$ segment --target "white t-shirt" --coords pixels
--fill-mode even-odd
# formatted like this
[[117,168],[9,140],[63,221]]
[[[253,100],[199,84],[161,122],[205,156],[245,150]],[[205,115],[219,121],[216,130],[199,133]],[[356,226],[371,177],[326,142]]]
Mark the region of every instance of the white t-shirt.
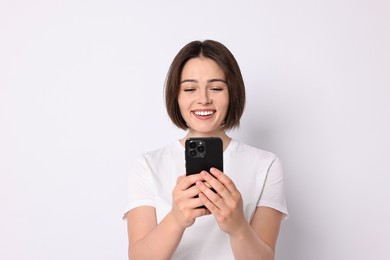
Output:
[[[249,223],[257,206],[265,206],[273,208],[283,213],[287,217],[287,210],[284,190],[282,166],[274,154],[250,146],[232,139],[223,155],[224,165],[224,173],[231,178],[242,195],[244,214]],[[151,206],[155,208],[158,224],[171,210],[172,193],[177,177],[185,174],[185,151],[180,142],[176,141],[166,147],[144,154],[132,164],[129,179],[129,192],[128,202],[125,212],[140,206]],[[185,231],[181,241],[172,259],[204,259],[223,260],[234,259],[228,235],[219,229],[213,215],[198,217],[194,224]]]

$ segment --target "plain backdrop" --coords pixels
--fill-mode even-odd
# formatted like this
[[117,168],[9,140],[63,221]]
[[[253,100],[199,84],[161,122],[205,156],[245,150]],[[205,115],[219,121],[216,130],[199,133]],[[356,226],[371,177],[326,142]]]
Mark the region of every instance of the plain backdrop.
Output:
[[214,0],[182,1],[66,0],[52,1],[0,0],[0,259],[35,260],[57,260],[80,259],[110,260],[127,258],[126,223],[121,219],[126,201],[126,185],[129,163],[134,156],[170,143],[185,135],[171,124],[165,112],[163,90],[166,73],[174,56],[183,45],[192,40],[214,39],[223,43],[233,52],[241,67],[247,90],[247,104],[240,129],[229,134],[256,147],[275,152],[283,162],[286,178],[287,198],[290,218],[283,223],[278,243],[277,259],[304,260],[383,260],[390,259],[390,202],[390,148],[390,2],[386,0],[250,1]]

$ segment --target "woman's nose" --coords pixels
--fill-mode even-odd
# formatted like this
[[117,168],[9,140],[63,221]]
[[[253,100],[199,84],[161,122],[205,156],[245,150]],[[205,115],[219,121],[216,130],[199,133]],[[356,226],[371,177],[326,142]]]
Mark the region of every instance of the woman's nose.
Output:
[[200,91],[199,97],[198,99],[198,103],[201,104],[211,104],[212,102],[212,100],[207,92],[207,90],[205,91]]

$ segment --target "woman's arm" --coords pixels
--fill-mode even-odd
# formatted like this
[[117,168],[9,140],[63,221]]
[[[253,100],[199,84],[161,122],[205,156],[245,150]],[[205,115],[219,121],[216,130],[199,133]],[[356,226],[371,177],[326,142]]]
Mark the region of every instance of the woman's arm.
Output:
[[180,241],[185,229],[179,226],[175,221],[171,213],[171,212],[157,225],[155,210],[155,208],[148,206],[144,206],[133,209],[127,213],[129,248],[129,259],[133,260],[140,259],[170,259],[175,251]]
[[196,218],[203,215],[210,214],[208,210],[198,207],[203,205],[199,198],[194,197],[199,193],[199,189],[195,186],[191,186],[200,178],[198,174],[185,177],[182,176],[178,178],[177,183],[173,191],[173,204],[172,209],[162,221],[158,225],[157,222],[155,208],[148,206],[143,206],[130,210],[127,214],[129,249],[129,258],[132,260],[143,259],[141,260],[154,259],[169,259],[171,258],[180,242],[185,229],[193,224]]
[[236,259],[267,259],[273,260],[275,255],[275,248],[277,239],[279,232],[282,217],[282,213],[274,209],[266,207],[257,207],[253,218],[250,225],[245,225],[243,229],[236,233],[230,236],[231,245]]
[[201,181],[197,181],[197,185],[202,193],[198,194],[201,200],[214,216],[220,228],[229,235],[233,252],[236,260],[242,259],[246,260],[255,259],[271,260],[274,259],[274,251],[282,217],[282,213],[276,210],[266,207],[257,207],[251,223],[246,221],[243,211],[243,204],[241,195],[230,178],[217,169],[213,168],[210,170],[211,174],[204,171],[201,175],[204,179],[217,193],[215,193]]

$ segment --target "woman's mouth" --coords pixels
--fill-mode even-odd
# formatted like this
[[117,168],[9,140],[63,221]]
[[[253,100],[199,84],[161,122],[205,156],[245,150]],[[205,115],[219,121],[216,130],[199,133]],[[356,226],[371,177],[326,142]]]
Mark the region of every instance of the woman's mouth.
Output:
[[213,115],[216,111],[214,110],[204,110],[200,111],[193,111],[193,113],[197,116],[195,117],[202,118],[207,118]]

